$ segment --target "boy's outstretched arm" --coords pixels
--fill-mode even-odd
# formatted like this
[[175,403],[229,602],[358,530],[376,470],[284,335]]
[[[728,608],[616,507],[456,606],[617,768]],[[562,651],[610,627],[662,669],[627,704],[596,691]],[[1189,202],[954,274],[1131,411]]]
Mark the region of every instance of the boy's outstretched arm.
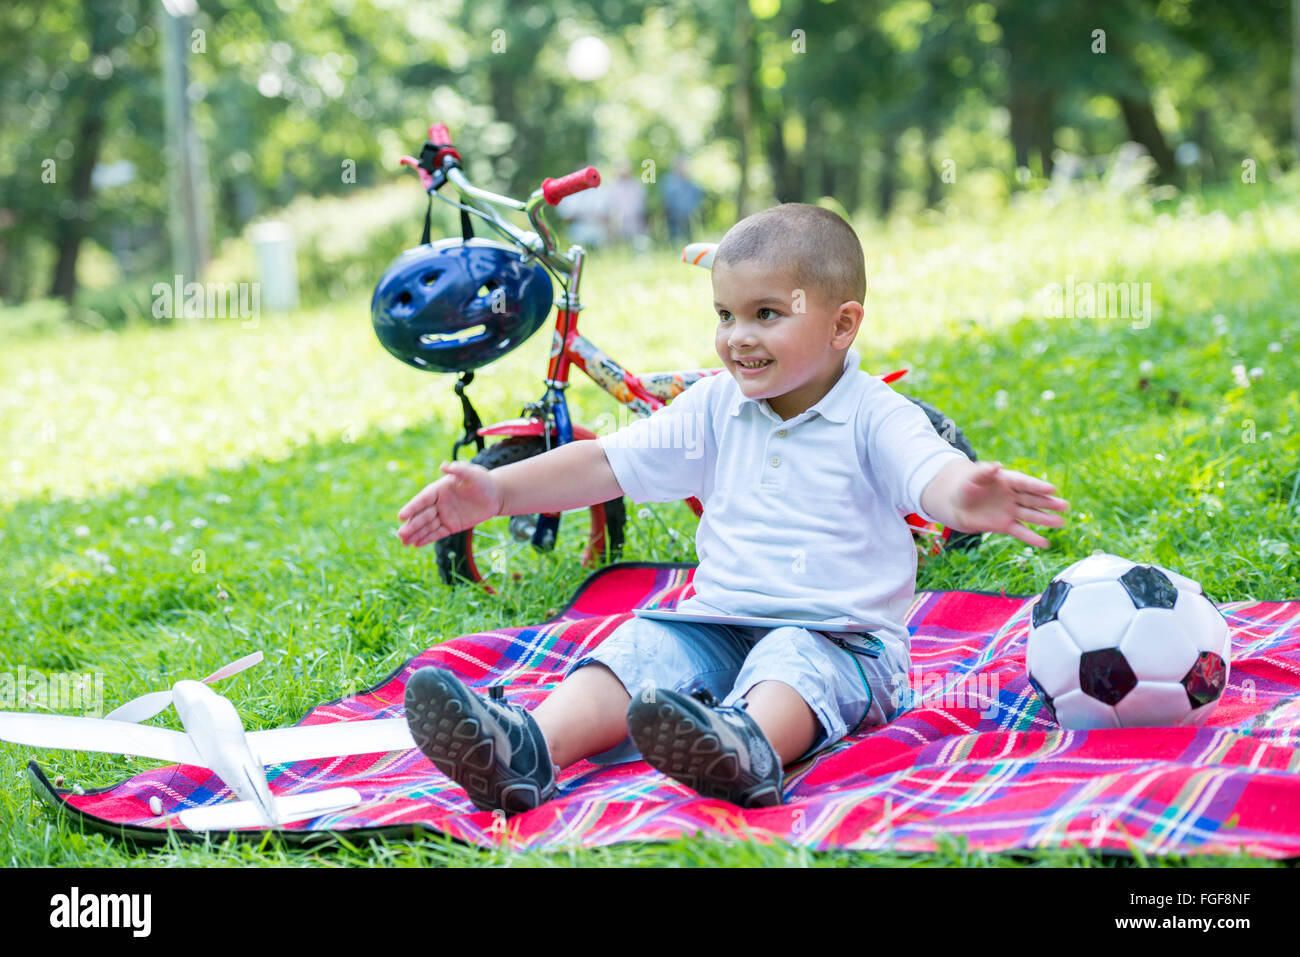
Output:
[[613,499],[623,494],[599,441],[582,439],[530,458],[492,470],[466,462],[445,462],[440,466],[443,476],[423,489],[400,510],[397,517],[405,522],[398,530],[399,539],[406,545],[420,546],[474,526],[493,516],[562,511]]
[[1067,501],[1055,496],[1056,490],[1051,484],[1016,471],[1003,468],[998,462],[974,462],[959,460],[944,467],[926,487],[921,498],[921,505],[925,512],[947,526],[962,531],[976,533],[988,531],[1012,535],[1033,546],[1044,548],[1050,546],[1048,540],[1026,527],[1031,524],[1059,527],[1065,522],[1062,514],[1070,508]]

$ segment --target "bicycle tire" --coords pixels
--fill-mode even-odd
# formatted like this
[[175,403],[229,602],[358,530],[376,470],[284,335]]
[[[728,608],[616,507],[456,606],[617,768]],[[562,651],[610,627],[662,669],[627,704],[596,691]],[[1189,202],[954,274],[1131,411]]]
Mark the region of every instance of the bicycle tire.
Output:
[[[934,406],[912,395],[903,394],[905,398],[917,405],[926,415],[937,434],[955,448],[962,452],[973,462],[978,460],[976,453],[962,431],[953,420]],[[981,535],[951,529],[950,535],[943,541],[943,550],[961,549],[967,550],[977,546],[981,540]]]
[[[625,539],[626,510],[622,496],[590,506],[591,521],[587,546],[583,554],[583,564],[587,565],[608,555],[610,560],[620,558]],[[445,584],[455,585],[465,582],[481,583],[490,593],[495,591],[485,580],[475,559],[473,527],[439,540],[434,544],[439,574]],[[540,436],[513,436],[489,446],[474,456],[472,462],[489,469],[499,468],[540,454],[547,449]]]

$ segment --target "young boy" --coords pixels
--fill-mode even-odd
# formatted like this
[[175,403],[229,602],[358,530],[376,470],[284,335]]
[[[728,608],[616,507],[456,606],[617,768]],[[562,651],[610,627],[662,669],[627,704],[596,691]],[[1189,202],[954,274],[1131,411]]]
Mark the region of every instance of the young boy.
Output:
[[[696,594],[677,608],[734,615],[861,622],[873,630],[870,636],[789,626],[772,629],[631,619],[571,668],[560,685],[533,711],[484,699],[443,668],[421,668],[406,685],[406,713],[415,741],[438,768],[466,789],[476,807],[513,813],[533,808],[555,794],[557,771],[582,758],[605,763],[639,758],[702,794],[746,807],[781,804],[782,768],[863,727],[887,723],[899,709],[896,677],[909,671],[909,636],[902,622],[915,590],[916,552],[904,515],[914,512],[965,532],[1004,532],[1041,548],[1049,543],[1025,524],[1060,526],[1068,505],[1050,484],[989,462],[973,463],[938,436],[920,409],[860,367],[851,347],[863,317],[864,257],[854,231],[840,216],[812,205],[784,204],[744,219],[725,234],[711,269],[718,322],[714,346],[728,373],[699,380],[663,409],[597,441],[579,441],[495,470],[456,461],[400,510],[400,539],[421,546],[495,516],[567,510],[625,495],[640,503],[698,497],[705,505],[697,536]],[[646,439],[674,435],[699,439],[675,444]]]

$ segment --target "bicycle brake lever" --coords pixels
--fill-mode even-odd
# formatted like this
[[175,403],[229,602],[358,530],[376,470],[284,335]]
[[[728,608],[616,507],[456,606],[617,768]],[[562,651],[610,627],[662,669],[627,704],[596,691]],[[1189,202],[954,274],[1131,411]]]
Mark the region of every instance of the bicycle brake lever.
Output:
[[412,167],[419,175],[422,185],[427,193],[433,186],[433,178],[431,174],[421,166],[418,160],[410,156],[402,156],[399,161],[400,164]]

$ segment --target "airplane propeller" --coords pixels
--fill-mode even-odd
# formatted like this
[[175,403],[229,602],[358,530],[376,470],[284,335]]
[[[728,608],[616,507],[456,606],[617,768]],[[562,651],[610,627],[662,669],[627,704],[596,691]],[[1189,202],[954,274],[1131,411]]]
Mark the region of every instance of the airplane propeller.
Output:
[[[148,720],[165,710],[173,702],[173,690],[163,690],[149,693],[130,700],[106,715],[104,719],[138,723]],[[263,652],[257,651],[227,664],[200,680],[204,683],[210,684],[241,672],[263,660]]]

